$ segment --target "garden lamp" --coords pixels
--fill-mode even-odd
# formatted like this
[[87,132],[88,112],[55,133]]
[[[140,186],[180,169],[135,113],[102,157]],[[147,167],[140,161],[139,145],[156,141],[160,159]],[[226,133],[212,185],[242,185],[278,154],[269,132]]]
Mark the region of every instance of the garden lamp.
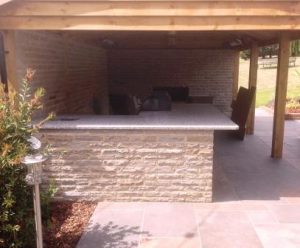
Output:
[[[34,155],[30,155],[26,156],[23,160],[23,164],[27,165],[28,173],[26,176],[26,180],[27,184],[33,186],[33,192],[34,212],[35,216],[36,236],[36,242],[37,248],[43,248],[42,229],[41,209],[40,198],[40,193],[39,184],[41,184],[42,180],[42,165],[47,159],[48,158],[40,154],[32,154]],[[37,138],[33,137],[31,137],[28,141],[31,145],[32,150],[37,151],[41,148],[41,143]]]

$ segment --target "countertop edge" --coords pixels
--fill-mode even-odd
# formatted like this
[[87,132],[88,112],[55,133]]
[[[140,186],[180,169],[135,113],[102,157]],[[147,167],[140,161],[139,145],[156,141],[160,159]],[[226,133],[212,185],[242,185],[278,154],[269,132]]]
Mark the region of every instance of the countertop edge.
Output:
[[45,131],[52,130],[107,130],[156,130],[183,130],[181,131],[196,130],[200,131],[203,130],[211,131],[218,130],[238,130],[239,128],[238,126],[224,127],[219,126],[213,127],[169,127],[171,126],[165,127],[142,127],[140,126],[136,127],[130,126],[132,127],[118,127],[114,126],[110,127],[72,127],[68,126],[70,127],[41,127],[40,131],[47,130]]

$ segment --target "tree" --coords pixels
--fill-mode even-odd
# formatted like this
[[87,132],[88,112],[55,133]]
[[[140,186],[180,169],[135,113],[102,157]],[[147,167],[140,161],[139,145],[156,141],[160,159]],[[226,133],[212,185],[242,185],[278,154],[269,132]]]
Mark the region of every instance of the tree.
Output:
[[296,41],[292,41],[291,44],[291,56],[299,56],[300,54],[300,40],[294,40]]

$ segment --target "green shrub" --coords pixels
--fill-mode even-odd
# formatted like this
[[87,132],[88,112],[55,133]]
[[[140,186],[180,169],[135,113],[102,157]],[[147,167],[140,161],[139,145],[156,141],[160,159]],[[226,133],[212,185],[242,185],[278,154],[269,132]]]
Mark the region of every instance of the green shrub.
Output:
[[20,248],[35,247],[35,232],[33,212],[32,193],[32,188],[26,184],[25,177],[27,172],[25,167],[21,162],[24,157],[31,153],[30,146],[27,140],[32,135],[38,132],[40,125],[45,121],[50,118],[50,116],[37,125],[32,126],[32,116],[37,110],[42,108],[41,98],[44,96],[44,89],[37,89],[33,94],[30,89],[30,84],[34,75],[34,71],[28,69],[25,77],[20,85],[20,90],[18,94],[15,92],[8,94],[4,91],[4,87],[0,87],[0,181],[0,239],[0,247],[11,248]]
[[286,108],[286,110],[290,111],[288,112],[292,112],[299,111],[300,109],[300,99],[296,98],[290,98],[292,99],[287,99]]
[[241,51],[240,56],[243,60],[246,60],[250,58],[250,50],[243,50],[245,51]]

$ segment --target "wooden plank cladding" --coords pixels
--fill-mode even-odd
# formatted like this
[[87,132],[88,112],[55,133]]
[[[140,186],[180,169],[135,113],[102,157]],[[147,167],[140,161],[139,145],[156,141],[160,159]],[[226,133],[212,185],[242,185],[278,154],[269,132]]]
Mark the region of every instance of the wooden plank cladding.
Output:
[[232,17],[220,18],[212,17],[208,18],[202,17],[121,17],[93,17],[91,18],[85,17],[5,17],[0,17],[0,29],[16,29],[39,30],[115,30],[158,31],[183,30],[197,31],[224,30],[296,30],[300,30],[300,17],[296,17],[292,18],[288,17],[273,18],[259,17],[255,18],[251,17]]
[[[65,1],[72,2],[82,2],[82,1],[90,3],[91,2],[130,2],[128,1],[135,2],[170,2],[170,0],[23,0],[21,1],[28,2],[49,2],[53,1],[58,2],[67,2]],[[298,0],[252,0],[252,2],[278,2],[283,1],[283,2],[287,1],[294,2],[300,1]],[[250,0],[248,0],[219,0],[219,2],[246,2]],[[211,0],[189,0],[185,2],[206,2],[211,1]],[[172,0],[172,2],[184,2],[186,1],[184,0]],[[14,0],[9,0],[12,1]]]
[[54,1],[41,1],[28,2],[24,1],[16,4],[14,8],[8,8],[1,13],[2,16],[300,16],[300,1],[262,1],[258,2],[246,1],[243,2],[239,1],[189,1],[184,2],[174,1],[101,1],[96,2],[76,1],[62,1],[58,2]]
[[190,30],[194,31],[213,30],[300,30],[300,1],[273,1],[269,0],[241,1],[226,0],[220,1],[142,1],[133,0],[121,1],[73,1],[13,1],[0,8],[0,29],[33,29],[56,30],[160,30]]

